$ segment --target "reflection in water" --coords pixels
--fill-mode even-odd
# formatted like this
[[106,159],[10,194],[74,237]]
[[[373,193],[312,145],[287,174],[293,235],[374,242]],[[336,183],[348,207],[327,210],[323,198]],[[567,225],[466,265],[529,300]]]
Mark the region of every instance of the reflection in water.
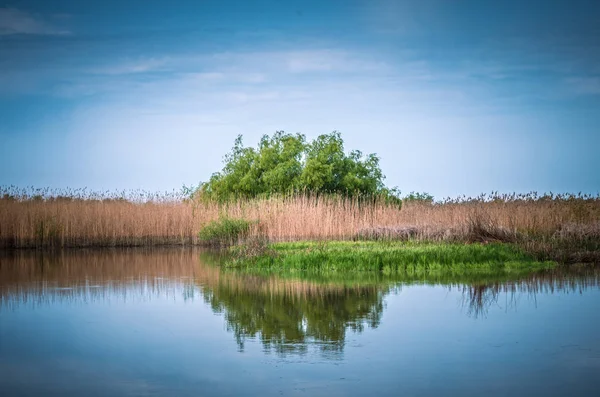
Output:
[[362,332],[366,327],[376,328],[381,322],[386,294],[400,292],[403,285],[420,284],[443,285],[461,290],[467,314],[476,317],[483,316],[503,295],[509,304],[515,306],[519,297],[524,296],[534,300],[537,293],[558,290],[572,292],[599,285],[600,272],[594,268],[546,271],[529,275],[425,274],[399,274],[387,276],[368,274],[347,276],[333,275],[285,275],[251,274],[223,270],[209,263],[216,259],[196,249],[138,249],[61,251],[56,253],[22,252],[0,254],[0,310],[17,310],[22,307],[57,303],[80,304],[108,300],[120,302],[150,300],[156,297],[190,300],[202,297],[215,313],[223,313],[229,331],[235,336],[240,350],[244,350],[247,338],[259,338],[266,350],[282,354],[304,354],[312,345],[328,358],[338,357],[343,352],[347,332]]
[[205,284],[202,288],[206,302],[210,304],[214,312],[224,313],[229,331],[234,333],[240,349],[244,350],[244,342],[246,338],[259,335],[266,351],[274,350],[280,354],[293,353],[305,353],[308,345],[317,346],[330,358],[343,350],[347,329],[361,333],[366,325],[374,328],[378,326],[383,310],[383,296],[389,291],[387,286],[351,286],[317,285],[301,281],[293,281],[253,276],[244,277],[239,275],[222,274],[217,282]]
[[585,289],[600,286],[600,268],[595,266],[573,266],[568,269],[562,268],[537,272],[516,279],[499,282],[464,284],[460,286],[462,293],[462,306],[466,308],[468,314],[474,317],[485,316],[491,306],[498,304],[500,298],[504,297],[503,306],[507,309],[516,308],[520,298],[527,298],[535,303],[536,295],[542,293],[553,293],[559,291],[565,293],[582,293]]
[[15,307],[26,305],[50,304],[59,302],[80,303],[88,303],[98,300],[116,300],[121,301],[146,300],[159,296],[175,297],[186,284],[192,282],[195,270],[198,266],[197,252],[189,249],[155,249],[151,250],[137,249],[106,249],[102,250],[81,250],[50,252],[22,251],[4,253],[0,254],[0,307]]

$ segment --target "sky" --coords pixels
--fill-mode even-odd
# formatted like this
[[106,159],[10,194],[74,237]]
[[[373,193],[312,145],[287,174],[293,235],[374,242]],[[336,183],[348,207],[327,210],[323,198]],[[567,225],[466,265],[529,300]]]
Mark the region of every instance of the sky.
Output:
[[134,0],[72,1],[60,0],[0,0],[0,185],[61,188],[170,190],[208,180],[211,174],[221,169],[224,154],[230,150],[237,135],[242,133],[245,144],[255,146],[262,135],[280,130],[304,133],[309,139],[336,130],[341,132],[346,149],[379,154],[386,185],[405,191],[429,192],[437,198],[493,192],[600,192],[600,1],[365,0],[321,1]]

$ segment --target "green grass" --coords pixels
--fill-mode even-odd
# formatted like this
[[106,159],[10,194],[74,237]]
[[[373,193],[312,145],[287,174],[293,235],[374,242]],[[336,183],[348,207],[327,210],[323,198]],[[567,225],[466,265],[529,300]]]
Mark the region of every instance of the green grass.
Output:
[[552,268],[556,266],[555,262],[539,262],[515,245],[498,243],[482,244],[421,243],[415,242],[335,241],[337,242],[292,242],[269,244],[267,253],[250,257],[243,255],[244,247],[233,247],[231,251],[232,257],[226,261],[226,266],[250,269],[314,271],[379,271],[385,273],[401,272],[416,275],[423,272],[451,272],[456,275],[475,271],[487,273],[494,273],[498,271],[511,272]]

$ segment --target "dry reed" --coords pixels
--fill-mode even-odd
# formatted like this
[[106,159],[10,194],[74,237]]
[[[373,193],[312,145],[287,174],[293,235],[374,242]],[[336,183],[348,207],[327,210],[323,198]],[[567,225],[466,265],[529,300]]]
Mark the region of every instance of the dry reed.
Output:
[[177,194],[156,195],[142,192],[125,193],[118,195],[87,193],[81,191],[63,192],[33,191],[25,192],[11,188],[2,188],[0,202],[0,247],[10,248],[162,245],[178,245],[199,244],[198,233],[206,224],[223,216],[257,221],[250,234],[263,236],[272,241],[307,239],[352,239],[374,230],[399,230],[411,238],[427,240],[490,241],[517,241],[525,237],[536,244],[537,249],[547,250],[548,241],[586,242],[598,245],[600,241],[600,197],[581,195],[497,195],[458,199],[432,203],[413,201],[405,202],[401,208],[381,201],[365,203],[357,199],[334,196],[321,196],[306,194],[256,200],[238,201],[222,204],[187,199]]

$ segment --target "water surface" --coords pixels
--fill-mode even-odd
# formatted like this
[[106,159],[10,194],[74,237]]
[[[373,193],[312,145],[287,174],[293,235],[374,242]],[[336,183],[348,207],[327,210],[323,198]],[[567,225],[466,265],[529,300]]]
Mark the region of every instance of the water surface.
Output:
[[395,395],[425,396],[430,395],[490,396],[519,395],[577,396],[596,395],[600,389],[600,271],[591,267],[529,274],[408,274],[387,276],[371,274],[251,274],[219,269],[214,256],[195,249],[76,250],[45,254],[28,251],[0,255],[0,388],[3,396],[72,395],[100,396],[175,395],[183,396],[304,395],[308,396]]

